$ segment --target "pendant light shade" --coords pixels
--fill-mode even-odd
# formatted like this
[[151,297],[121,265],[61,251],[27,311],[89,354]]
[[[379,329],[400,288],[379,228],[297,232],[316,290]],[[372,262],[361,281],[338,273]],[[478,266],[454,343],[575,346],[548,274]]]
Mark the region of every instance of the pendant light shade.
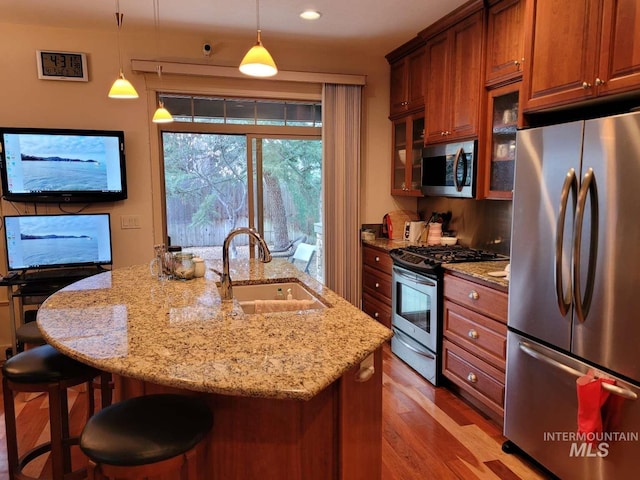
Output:
[[152,120],[155,123],[170,123],[174,121],[173,117],[170,113],[164,106],[163,102],[159,100],[159,104],[154,114]]
[[138,94],[133,86],[124,76],[124,75],[121,69],[118,77],[115,81],[109,91],[108,96],[109,98],[122,99],[133,99],[138,98]]
[[134,99],[138,98],[138,93],[130,82],[124,77],[122,63],[120,44],[120,32],[123,20],[124,14],[120,13],[119,4],[119,0],[116,0],[116,12],[115,14],[117,26],[117,43],[118,51],[119,75],[113,84],[108,94],[109,98],[122,99]]
[[263,77],[267,77],[275,75],[278,71],[275,63],[272,57],[265,47],[262,45],[261,38],[261,31],[257,30],[257,42],[247,53],[244,57],[239,68],[242,73],[250,76]]
[[257,39],[256,43],[247,53],[244,57],[239,67],[240,72],[250,76],[259,77],[269,77],[277,74],[278,70],[272,57],[265,47],[262,45],[261,36],[259,10],[259,0],[256,0],[257,34]]
[[[169,111],[165,107],[162,100],[158,100],[158,106],[152,118],[152,123],[170,123],[174,121],[174,119]],[[154,0],[153,4],[154,8],[154,23],[155,31],[156,51],[156,55],[159,56],[159,35],[160,13],[159,0]],[[156,69],[160,83],[162,85],[162,65],[158,64]]]

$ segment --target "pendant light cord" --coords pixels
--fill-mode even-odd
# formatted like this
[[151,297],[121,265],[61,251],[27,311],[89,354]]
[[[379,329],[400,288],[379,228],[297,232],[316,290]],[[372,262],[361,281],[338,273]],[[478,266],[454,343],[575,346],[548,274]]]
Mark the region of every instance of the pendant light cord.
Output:
[[120,32],[123,20],[124,14],[120,13],[119,0],[116,0],[116,11],[115,15],[117,26],[117,35],[118,57],[118,61],[120,73],[122,73],[123,68],[122,67],[121,45],[120,36]]
[[259,0],[256,0],[256,10],[257,26],[257,30],[259,31],[261,30],[260,25],[260,19],[259,4]]

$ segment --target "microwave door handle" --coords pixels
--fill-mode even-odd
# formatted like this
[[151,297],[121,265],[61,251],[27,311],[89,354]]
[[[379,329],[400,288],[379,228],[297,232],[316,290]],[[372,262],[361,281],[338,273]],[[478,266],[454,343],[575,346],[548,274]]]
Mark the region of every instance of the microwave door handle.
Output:
[[435,287],[438,285],[436,283],[424,278],[417,278],[414,276],[409,275],[393,267],[393,273],[398,276],[402,278],[410,281],[413,283],[430,286]]
[[[599,214],[598,211],[598,200],[595,174],[592,168],[588,168],[587,172],[585,173],[578,197],[576,212],[574,244],[573,247],[573,289],[574,307],[579,321],[584,322],[589,312],[591,304],[595,280],[595,270],[597,257],[598,229]],[[590,244],[589,249],[587,281],[583,299],[581,290],[580,279],[581,274],[580,269],[582,234],[583,230],[584,216],[587,197],[589,197],[591,210],[591,221]]]
[[400,342],[405,347],[413,352],[430,359],[435,360],[435,356],[432,355],[428,353],[418,349],[412,346],[405,341],[401,339],[402,334],[399,330],[395,329],[393,329],[394,335],[396,336],[396,340]]
[[[583,373],[548,356],[538,350],[528,342],[520,341],[518,345],[520,349],[529,356],[567,373],[578,378],[583,376]],[[609,392],[617,395],[629,400],[637,400],[638,396],[636,393],[630,390],[616,385],[602,382],[601,387]]]
[[555,282],[556,298],[560,312],[563,317],[567,314],[571,305],[571,298],[566,299],[563,287],[563,251],[564,235],[566,228],[566,216],[569,198],[569,194],[572,194],[573,211],[575,212],[578,186],[575,169],[571,168],[567,173],[565,179],[561,192],[560,201],[560,205],[556,230],[555,259],[554,267],[555,271]]
[[464,167],[464,172],[462,180],[462,184],[459,183],[457,176],[458,166],[460,159],[461,155],[464,155],[464,151],[462,147],[459,147],[454,158],[453,169],[453,180],[455,188],[458,192],[462,191],[463,187],[466,182],[466,170],[467,172],[466,163],[466,156],[464,160],[465,163]]

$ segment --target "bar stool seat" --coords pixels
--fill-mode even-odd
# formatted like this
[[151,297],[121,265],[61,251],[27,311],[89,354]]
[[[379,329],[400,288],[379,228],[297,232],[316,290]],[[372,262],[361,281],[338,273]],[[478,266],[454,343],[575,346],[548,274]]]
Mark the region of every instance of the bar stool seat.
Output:
[[157,475],[170,470],[180,470],[182,479],[190,478],[189,469],[194,469],[193,461],[196,449],[212,427],[213,417],[209,406],[197,397],[177,394],[155,394],[131,398],[114,404],[100,411],[88,420],[81,435],[80,448],[90,459],[88,471],[90,480],[108,478],[126,479]]
[[[69,426],[67,388],[86,383],[88,396],[87,409],[87,417],[91,416],[95,409],[94,391],[92,381],[95,377],[102,376],[107,383],[103,386],[103,406],[110,404],[111,392],[108,386],[108,377],[99,370],[67,357],[50,345],[44,345],[33,348],[9,358],[2,366],[8,466],[9,478],[28,479],[33,478],[21,473],[28,463],[43,454],[51,451],[52,480],[65,480],[81,478],[86,474],[86,467],[72,471],[70,446],[79,443],[79,437],[70,437]],[[20,456],[18,449],[14,394],[20,392],[43,392],[48,394],[49,406],[49,416],[51,436],[50,441],[39,445]]]
[[24,345],[37,346],[47,344],[35,321],[34,321],[23,324],[16,331],[16,338],[18,342]]

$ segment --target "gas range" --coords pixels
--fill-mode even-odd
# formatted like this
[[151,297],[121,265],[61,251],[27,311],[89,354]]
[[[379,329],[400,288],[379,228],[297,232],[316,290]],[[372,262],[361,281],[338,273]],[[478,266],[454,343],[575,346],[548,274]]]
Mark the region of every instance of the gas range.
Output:
[[442,270],[442,264],[449,263],[476,262],[482,261],[509,260],[507,256],[484,250],[475,249],[459,245],[445,246],[438,245],[432,246],[427,246],[407,245],[409,246],[393,249],[389,253],[395,265],[399,265],[418,273],[437,274]]

